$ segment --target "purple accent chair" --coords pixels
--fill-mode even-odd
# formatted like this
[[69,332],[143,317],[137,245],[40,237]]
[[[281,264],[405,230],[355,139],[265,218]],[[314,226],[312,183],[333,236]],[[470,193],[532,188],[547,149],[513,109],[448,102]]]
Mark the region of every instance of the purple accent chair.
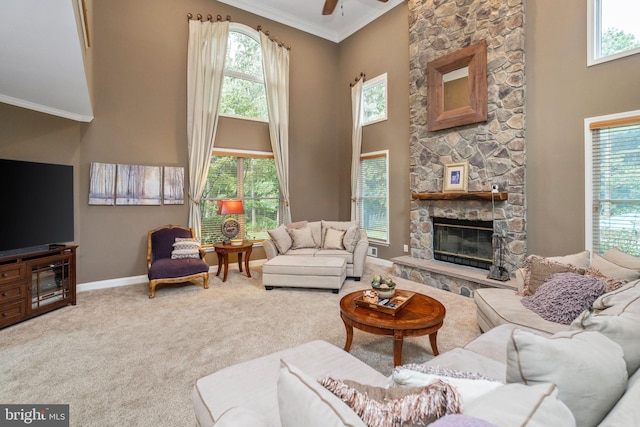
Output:
[[208,289],[209,269],[209,265],[204,261],[205,251],[200,249],[200,258],[192,258],[172,259],[171,257],[175,238],[193,238],[194,234],[193,229],[174,225],[167,225],[148,231],[148,242],[147,263],[150,293],[149,298],[154,298],[156,286],[160,283],[178,283],[189,282],[202,277],[204,289]]

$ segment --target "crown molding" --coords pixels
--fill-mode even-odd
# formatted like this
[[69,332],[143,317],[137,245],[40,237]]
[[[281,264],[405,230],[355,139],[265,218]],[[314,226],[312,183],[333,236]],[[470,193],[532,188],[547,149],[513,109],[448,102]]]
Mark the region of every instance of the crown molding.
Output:
[[[330,16],[322,16],[319,9],[317,13],[318,18],[313,20],[305,19],[282,10],[275,9],[266,5],[264,1],[246,0],[218,0],[221,2],[297,29],[328,40],[338,43],[345,39],[387,12],[396,6],[404,2],[406,0],[390,0],[381,8],[377,7],[370,10],[370,13],[363,14],[359,18],[352,20],[345,24],[345,21],[340,22],[336,12]],[[355,13],[362,13],[360,10]]]

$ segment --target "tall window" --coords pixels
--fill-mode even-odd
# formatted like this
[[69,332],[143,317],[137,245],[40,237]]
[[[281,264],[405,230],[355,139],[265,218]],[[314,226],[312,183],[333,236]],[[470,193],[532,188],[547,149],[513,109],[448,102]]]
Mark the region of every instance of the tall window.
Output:
[[220,114],[225,115],[267,121],[268,117],[262,60],[261,46],[257,31],[241,24],[231,23],[230,28],[224,77],[220,106]]
[[600,255],[610,248],[616,247],[622,251],[640,257],[640,110],[629,113],[585,119],[586,147],[586,195],[586,231],[587,248]]
[[588,65],[593,65],[633,54],[640,53],[640,26],[637,19],[640,15],[640,2],[636,0],[588,0]]
[[363,102],[362,111],[363,117],[362,124],[366,125],[382,121],[387,120],[387,75],[386,73],[366,81],[363,85],[363,94],[362,92]]
[[240,236],[244,236],[246,240],[263,240],[268,237],[267,230],[275,228],[279,225],[280,201],[280,195],[274,159],[272,153],[247,152],[232,150],[214,150],[211,160],[206,186],[201,201],[200,207],[202,215],[202,244],[212,244],[224,239],[219,228],[226,217],[217,214],[219,201],[225,199],[242,199],[245,213],[236,217],[241,226]]
[[360,174],[358,185],[357,219],[360,223],[361,228],[365,230],[370,240],[380,243],[389,243],[388,198],[388,150],[361,154]]

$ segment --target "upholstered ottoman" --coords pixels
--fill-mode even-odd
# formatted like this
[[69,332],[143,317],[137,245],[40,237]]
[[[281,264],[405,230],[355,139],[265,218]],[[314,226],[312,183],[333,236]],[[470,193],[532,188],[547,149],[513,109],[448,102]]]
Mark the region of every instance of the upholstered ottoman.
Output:
[[277,256],[269,260],[263,264],[263,282],[265,289],[270,290],[276,287],[297,287],[310,288],[331,289],[334,293],[338,293],[346,277],[346,262],[344,258],[330,257],[301,256]]

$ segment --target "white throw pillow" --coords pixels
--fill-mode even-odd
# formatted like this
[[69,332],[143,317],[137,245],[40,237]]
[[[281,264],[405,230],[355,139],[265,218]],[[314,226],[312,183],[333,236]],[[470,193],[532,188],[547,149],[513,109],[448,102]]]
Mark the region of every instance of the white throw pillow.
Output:
[[333,426],[338,427],[346,426],[359,427],[366,427],[358,415],[335,395],[326,389],[316,380],[303,373],[300,369],[281,359],[281,366],[277,386],[278,402],[282,427],[329,427]]
[[302,227],[304,228],[292,229],[288,229],[288,232],[291,238],[292,242],[291,249],[314,248],[315,244],[310,227]]
[[577,330],[581,329],[600,332],[622,347],[629,377],[640,368],[640,341],[639,337],[640,325],[640,282],[633,282],[617,290],[604,295],[597,299],[593,306],[593,312],[585,311],[571,324],[571,329]]
[[348,229],[353,226],[359,226],[359,221],[329,221],[321,220],[322,228],[323,232],[324,231],[329,228],[332,228],[343,231],[349,230]]
[[576,426],[576,421],[569,408],[557,398],[558,392],[556,385],[542,383],[530,386],[521,384],[507,384],[480,397],[464,408],[463,413],[492,423],[498,426],[557,427],[572,427]]
[[593,304],[593,308],[596,313],[599,311],[604,310],[610,307],[622,305],[626,304],[631,298],[640,296],[640,281],[634,281],[624,285],[616,290],[606,293],[599,297]]
[[274,243],[280,254],[286,253],[290,248],[292,244],[292,240],[285,226],[281,225],[275,229],[269,230],[267,231],[271,239]]
[[324,249],[329,249],[344,250],[343,240],[345,231],[343,231],[331,228],[325,229],[325,232],[322,247]]
[[[640,341],[638,332],[640,329],[640,314],[620,312],[615,315],[615,308],[610,312],[604,310],[598,315],[585,311],[572,322],[571,327],[572,330],[577,330],[598,331],[621,346],[623,351],[623,355],[626,363],[628,375],[632,375],[640,366]],[[636,303],[640,306],[640,300]]]
[[564,264],[569,264],[578,267],[586,268],[590,266],[590,252],[587,250],[574,254],[564,256],[550,257],[547,258],[548,260]]
[[640,257],[636,257],[629,254],[623,252],[617,248],[611,248],[605,252],[602,256],[605,259],[622,267],[623,267],[640,271]]
[[228,409],[214,422],[213,427],[270,427],[270,423],[266,420],[260,414],[248,407],[243,407],[235,406]]
[[595,426],[601,421],[624,393],[628,377],[622,349],[620,346],[599,332],[583,331],[566,331],[557,333],[548,338],[524,330],[514,329],[507,344],[507,366],[506,377],[508,383],[519,383],[530,385],[545,383],[557,384],[559,398],[572,412],[578,425],[586,427]]
[[629,380],[627,389],[625,393],[612,410],[608,414],[599,426],[600,427],[640,426],[640,409],[638,405],[640,401],[640,371],[637,371]]
[[630,281],[640,278],[640,271],[635,270],[623,267],[605,259],[597,254],[594,254],[592,259],[591,266],[599,271],[606,276],[616,279]]
[[171,255],[171,259],[200,258],[200,240],[195,238],[175,238],[173,245],[173,249]]
[[321,248],[322,244],[322,222],[320,221],[317,221],[313,222],[309,222],[307,226],[311,229],[316,248]]
[[308,221],[304,220],[302,221],[294,222],[287,225],[286,227],[289,229],[298,229],[306,227],[308,225]]
[[353,252],[361,237],[359,225],[354,225],[345,231],[343,239],[343,244],[345,249],[350,252]]
[[504,385],[502,382],[483,379],[458,378],[420,372],[409,369],[395,369],[390,378],[390,386],[413,387],[426,386],[440,380],[449,384],[455,388],[461,396],[463,403],[463,409],[471,402],[484,394],[496,389]]

